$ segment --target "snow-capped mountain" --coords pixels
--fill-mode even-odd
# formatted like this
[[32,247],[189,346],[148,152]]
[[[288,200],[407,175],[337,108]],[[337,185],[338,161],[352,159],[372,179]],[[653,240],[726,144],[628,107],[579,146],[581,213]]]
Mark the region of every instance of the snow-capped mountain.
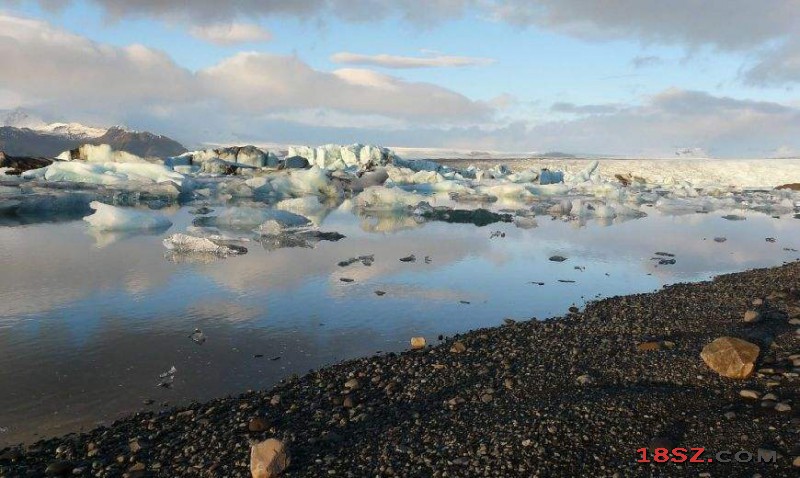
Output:
[[105,134],[108,128],[103,128],[88,126],[79,123],[73,122],[68,123],[60,122],[47,123],[39,117],[23,109],[19,108],[5,114],[2,121],[2,126],[18,128],[24,128],[41,133],[54,135],[74,139],[91,139],[99,137]]
[[182,154],[186,149],[179,143],[165,136],[146,132],[132,131],[120,126],[108,128],[89,126],[74,122],[57,122],[49,123],[24,109],[16,109],[4,113],[0,111],[0,150],[14,156],[54,157],[64,151],[76,148],[82,144],[110,144],[112,148],[145,157],[151,156],[164,157]]

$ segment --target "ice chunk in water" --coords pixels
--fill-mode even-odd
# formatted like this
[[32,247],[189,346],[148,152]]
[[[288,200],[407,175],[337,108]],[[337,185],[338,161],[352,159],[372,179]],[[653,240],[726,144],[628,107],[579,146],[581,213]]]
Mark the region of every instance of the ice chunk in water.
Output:
[[291,170],[269,179],[271,189],[280,196],[285,197],[299,197],[313,195],[328,197],[337,197],[341,195],[341,191],[332,182],[327,172],[317,167],[313,167],[307,170]]
[[125,182],[156,183],[173,182],[179,186],[183,184],[184,176],[160,164],[140,163],[88,163],[72,161],[74,162],[56,162],[44,168],[27,171],[22,174],[23,179],[43,179],[47,181],[61,181],[108,185],[124,184]]
[[191,236],[191,235],[176,233],[164,239],[163,243],[166,248],[176,253],[189,254],[193,253],[210,254],[221,256],[226,256],[246,253],[247,249],[242,247],[220,244],[214,242],[208,238]]
[[144,230],[166,229],[173,225],[171,221],[161,214],[150,212],[146,212],[112,206],[93,200],[90,204],[91,209],[95,210],[94,214],[84,217],[84,221],[88,222],[91,226],[99,230],[110,231],[121,231]]
[[356,207],[367,210],[383,210],[387,211],[394,210],[403,209],[414,206],[425,200],[431,198],[405,191],[399,188],[386,188],[378,186],[374,186],[366,189],[354,199]]

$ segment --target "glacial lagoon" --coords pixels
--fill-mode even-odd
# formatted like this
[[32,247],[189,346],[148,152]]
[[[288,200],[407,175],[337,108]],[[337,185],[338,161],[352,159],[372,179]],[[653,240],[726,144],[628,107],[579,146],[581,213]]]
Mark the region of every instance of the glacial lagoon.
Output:
[[[240,243],[248,253],[214,261],[172,257],[161,243],[167,235],[191,229],[193,206],[160,209],[173,223],[169,230],[138,234],[97,233],[78,217],[51,222],[5,222],[0,228],[0,371],[0,446],[92,428],[130,413],[270,387],[284,378],[349,358],[406,350],[411,336],[423,336],[435,344],[438,337],[501,324],[506,319],[522,320],[563,315],[569,308],[597,298],[655,290],[667,284],[708,279],[717,274],[776,265],[800,258],[800,222],[792,213],[777,215],[738,210],[675,215],[652,209],[646,217],[621,221],[570,219],[537,214],[521,227],[509,222],[483,226],[417,220],[409,215],[355,213],[341,206],[318,217],[320,230],[341,232],[343,240],[305,243],[252,240]],[[342,267],[338,262],[364,255],[375,255],[371,266],[358,262]],[[170,388],[159,387],[160,375],[174,366],[176,371]],[[198,345],[189,337],[199,327],[207,340]],[[568,259],[562,262],[548,260],[557,254]],[[730,213],[746,220],[723,219]],[[220,215],[226,207],[210,205]],[[399,261],[413,253],[416,261]]]

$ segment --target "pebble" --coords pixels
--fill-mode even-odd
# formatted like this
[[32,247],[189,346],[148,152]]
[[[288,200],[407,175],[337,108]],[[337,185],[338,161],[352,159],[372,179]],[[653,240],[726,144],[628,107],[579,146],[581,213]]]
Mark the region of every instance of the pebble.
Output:
[[760,313],[754,310],[747,310],[744,315],[744,322],[749,323],[754,323],[760,321],[761,318]]
[[739,392],[740,396],[744,398],[756,400],[760,398],[759,393],[753,390],[748,389],[744,389]]

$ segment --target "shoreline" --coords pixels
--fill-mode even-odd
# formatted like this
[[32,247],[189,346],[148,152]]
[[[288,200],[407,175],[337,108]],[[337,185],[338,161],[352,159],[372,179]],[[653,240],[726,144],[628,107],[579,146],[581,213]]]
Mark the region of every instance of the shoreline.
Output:
[[[543,321],[511,322],[504,326],[470,331],[423,350],[359,358],[319,369],[299,378],[291,378],[271,390],[252,392],[158,412],[142,412],[86,433],[43,440],[25,447],[0,450],[0,477],[41,476],[48,470],[70,476],[249,476],[249,441],[275,437],[284,441],[293,459],[284,476],[697,476],[701,473],[734,476],[797,476],[792,463],[800,453],[800,396],[797,359],[800,349],[797,321],[800,317],[800,261],[781,266],[723,275],[706,282],[670,285],[656,292],[610,298],[588,303],[584,309]],[[637,449],[656,445],[706,448],[710,452],[772,450],[779,454],[776,463],[637,464]],[[744,381],[720,377],[700,360],[700,350],[714,339],[725,335],[747,339],[761,347],[754,375]],[[761,322],[745,324],[742,317],[756,299],[764,299],[769,312]],[[790,411],[777,411],[766,401],[790,405]],[[741,397],[741,390],[755,390],[758,400]],[[769,392],[779,400],[761,400]]]

